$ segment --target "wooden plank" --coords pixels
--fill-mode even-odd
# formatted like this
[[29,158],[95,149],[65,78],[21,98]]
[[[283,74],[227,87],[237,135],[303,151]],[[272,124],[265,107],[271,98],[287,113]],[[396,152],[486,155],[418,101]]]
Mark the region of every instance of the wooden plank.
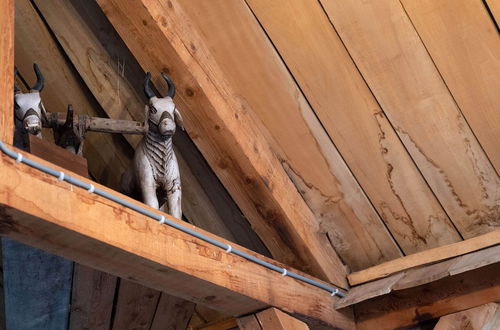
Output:
[[162,293],[160,297],[150,330],[161,330],[165,329],[180,330],[184,330],[186,329],[195,309],[195,304],[185,300]]
[[359,272],[355,272],[348,275],[348,280],[351,285],[356,285],[384,277],[404,270],[431,263],[444,260],[495,245],[500,244],[500,229],[496,231],[456,243],[441,247],[432,249],[404,257],[369,268]]
[[112,329],[138,329],[143,330],[150,329],[158,302],[160,297],[160,292],[156,290],[144,287],[145,286],[126,280],[121,280],[116,305],[116,313],[113,320]]
[[500,84],[500,39],[495,24],[490,18],[482,0],[443,0],[437,1],[427,0],[423,1],[403,0],[403,5],[432,59],[478,140],[496,169],[500,174],[500,152],[498,146],[500,139],[500,113],[497,108],[500,103],[500,94],[497,89]]
[[[76,113],[80,113],[98,117],[103,115],[99,107],[78,75],[67,61],[29,0],[16,1],[16,14],[15,57],[16,64],[23,77],[29,82],[36,81],[32,66],[34,62],[38,63],[45,77],[45,86],[41,96],[47,111],[54,112],[66,112],[67,104],[72,104]],[[129,162],[132,154],[131,148],[117,138],[108,134],[94,133],[86,136],[84,155],[89,161],[89,170],[92,175],[108,186],[118,189],[121,176]]]
[[[104,15],[97,3],[85,1],[35,1],[38,9],[79,73],[109,117],[143,121],[145,99],[143,92],[144,73]],[[174,138],[174,142],[180,167],[183,187],[183,210],[188,220],[198,226],[218,235],[253,249],[260,253],[268,253],[237,208],[235,204],[218,181],[205,182],[209,177],[216,177],[201,156],[192,155],[199,153],[186,135],[179,131]],[[126,137],[132,146],[136,145],[140,137]],[[204,184],[210,189],[205,191]]]
[[487,5],[493,16],[492,19],[493,19],[497,22],[496,23],[498,27],[500,24],[500,1],[496,0],[486,0],[485,2]]
[[414,325],[420,322],[440,317],[449,314],[476,307],[488,303],[500,300],[500,264],[496,263],[479,269],[436,281],[429,284],[405,290],[398,291],[389,295],[369,300],[355,306],[357,318],[357,329],[392,329]]
[[[234,316],[253,313],[271,304],[296,315],[307,315],[312,320],[320,320],[334,326],[351,329],[353,322],[348,314],[338,313],[333,308],[333,302],[337,299],[326,292],[313,286],[309,286],[231,254],[169,227],[158,223],[112,202],[39,172],[2,155],[0,159],[0,231],[3,235],[72,259],[83,264],[164,292],[206,305]],[[233,247],[257,256],[258,254],[232,243]],[[196,230],[221,241],[226,241],[202,230]],[[25,156],[44,164],[50,164],[34,156]],[[284,266],[268,258],[261,256],[265,261]],[[114,193],[106,187],[96,184],[98,188]],[[138,204],[135,200],[122,196],[131,203]],[[87,180],[74,174],[78,179]]]
[[93,329],[106,330],[110,329],[113,304],[117,280],[115,276],[102,272],[80,264],[75,264],[69,322],[69,330],[88,329]]
[[309,328],[305,323],[275,308],[270,308],[256,314],[256,316],[263,330],[308,330]]
[[[265,138],[247,106],[237,99],[227,84],[223,75],[181,8],[174,2],[165,3],[157,1],[127,3],[111,0],[97,1],[113,25],[146,71],[158,72],[167,68],[164,59],[168,58],[168,71],[176,83],[179,92],[176,101],[183,112],[188,132],[249,220],[253,227],[275,258],[341,286],[346,286],[345,269],[325,234],[320,231],[319,224],[289,178]],[[161,48],[152,48],[150,44],[162,44]],[[157,74],[154,81],[160,80]]]
[[[319,3],[306,0],[285,1],[248,0],[249,5],[277,48],[325,128],[359,182],[405,254],[412,253],[462,240],[407,152],[356,67]],[[293,21],[288,17],[296,17]]]
[[[273,148],[303,197],[321,224],[322,230],[326,232],[343,261],[352,269],[357,270],[400,256],[399,249],[369,202],[319,121],[277,53],[244,1],[195,1],[183,0],[179,2],[200,33],[231,86],[239,97],[245,100],[265,126],[276,144]],[[273,17],[278,17],[268,12]]]
[[4,0],[0,2],[0,20],[2,23],[0,27],[0,49],[2,49],[0,56],[0,78],[0,100],[2,100],[0,104],[0,140],[9,143],[13,143],[14,125],[13,101],[14,67],[14,0]]
[[238,329],[238,325],[236,321],[236,319],[232,318],[220,322],[215,324],[209,325],[205,327],[200,328],[200,330],[236,330]]
[[434,282],[443,278],[452,276],[493,264],[500,263],[500,245],[499,245],[437,263],[407,270],[390,276],[386,278],[381,279],[352,288],[345,297],[339,300],[336,304],[337,309],[343,308],[376,297],[388,294],[393,291],[402,290],[411,288]]
[[322,4],[350,54],[405,146],[453,222],[464,238],[470,238],[499,228],[500,198],[498,192],[500,185],[500,179],[461,113],[399,1],[395,0],[369,1],[322,1]]
[[262,328],[259,323],[257,319],[255,314],[254,314],[246,316],[242,317],[241,317],[237,319],[237,323],[240,330],[262,330]]
[[479,330],[496,329],[500,328],[500,309],[498,303],[490,303],[481,306],[441,317],[433,330],[445,330],[464,329]]

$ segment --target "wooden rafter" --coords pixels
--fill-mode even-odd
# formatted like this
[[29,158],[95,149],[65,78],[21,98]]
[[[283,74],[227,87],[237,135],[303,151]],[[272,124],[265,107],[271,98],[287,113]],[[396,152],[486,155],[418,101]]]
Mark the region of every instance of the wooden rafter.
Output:
[[[2,154],[0,158],[0,234],[68,258],[92,267],[195,302],[205,304],[235,316],[254,312],[267,306],[272,305],[313,320],[344,328],[352,328],[352,318],[333,309],[333,302],[337,299],[323,290],[304,284],[224,251],[170,227],[162,225],[122,206],[40,172],[23,164],[16,164],[14,160]],[[34,156],[24,155],[44,164],[48,163]],[[256,255],[252,252],[233,244],[235,248]],[[95,184],[98,188],[112,192],[108,188]],[[273,260],[261,257],[265,260],[277,264]],[[74,176],[84,181],[84,177]],[[138,203],[130,199],[130,203]],[[215,236],[205,232],[209,236]]]
[[0,30],[0,50],[1,48],[0,58],[0,140],[8,143],[12,143],[14,130],[13,105],[13,97],[12,97],[14,81],[13,75],[14,71],[14,0],[6,0],[0,2]]
[[98,0],[100,6],[145,71],[152,71],[157,78],[160,71],[168,71],[176,82],[178,89],[176,101],[184,116],[187,130],[194,141],[249,220],[260,237],[276,259],[342,286],[346,286],[345,271],[343,265],[325,234],[320,232],[319,223],[298,192],[269,145],[246,105],[237,98],[227,84],[223,75],[208,50],[182,10],[176,2],[148,1],[138,1],[131,3],[112,0]]

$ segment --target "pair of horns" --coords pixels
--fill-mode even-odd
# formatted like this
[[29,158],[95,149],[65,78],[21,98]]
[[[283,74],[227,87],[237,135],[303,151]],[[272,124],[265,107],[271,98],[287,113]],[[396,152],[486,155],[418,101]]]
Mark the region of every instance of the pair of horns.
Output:
[[[150,98],[154,97],[156,95],[151,86],[151,74],[149,71],[146,75],[146,78],[144,84],[144,91],[147,97]],[[176,88],[174,84],[168,75],[162,72],[161,74],[168,86],[167,96],[172,98],[174,97],[176,92]]]
[[[33,66],[37,79],[37,80],[35,84],[31,89],[31,90],[35,90],[41,92],[44,87],[44,77],[41,72],[38,65],[35,62]],[[17,85],[18,84],[14,83],[14,90],[16,93],[21,91]],[[18,72],[17,67],[15,67],[14,72],[14,76],[17,76]]]

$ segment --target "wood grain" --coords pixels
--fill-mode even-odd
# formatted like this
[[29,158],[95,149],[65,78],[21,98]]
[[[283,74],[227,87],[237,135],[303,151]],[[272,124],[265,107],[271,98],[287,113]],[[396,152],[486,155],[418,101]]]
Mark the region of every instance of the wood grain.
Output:
[[318,2],[302,0],[292,2],[284,0],[275,1],[257,0],[247,0],[249,5],[275,45],[319,118],[348,165],[368,196],[404,253],[408,254],[457,241],[461,239],[449,219],[415,165],[377,103]]
[[[319,224],[288,176],[264,137],[249,108],[235,97],[225,80],[224,76],[181,8],[174,2],[147,1],[130,4],[112,0],[103,0],[98,2],[110,21],[124,40],[145,71],[168,71],[176,83],[178,90],[176,101],[184,115],[187,131],[251,223],[256,232],[276,259],[343,286],[346,286],[345,269],[325,234],[320,231]],[[161,48],[148,47],[152,44],[162,44]],[[159,80],[156,74],[155,81]]]
[[262,328],[259,323],[255,314],[252,314],[247,316],[241,317],[237,319],[237,323],[240,330],[262,330]]
[[[469,127],[442,79],[399,1],[395,0],[367,1],[340,1],[322,0],[323,6],[362,75],[407,149],[452,221],[465,239],[494,230],[500,226],[500,179]],[[429,229],[433,226],[431,220]]]
[[464,329],[477,330],[496,329],[500,328],[500,309],[498,303],[490,303],[481,306],[441,317],[433,330],[447,330]]
[[308,330],[309,328],[305,323],[275,308],[270,308],[256,314],[257,319],[263,330]]
[[270,133],[269,141],[275,142],[273,148],[292,180],[320,223],[320,229],[326,232],[343,261],[352,269],[357,270],[398,257],[401,253],[331,141],[279,56],[245,3],[241,0],[233,1],[218,0],[212,1],[196,1],[182,0],[180,3],[206,43],[235,93],[249,105]]
[[153,319],[160,296],[160,292],[156,290],[145,287],[145,286],[121,279],[116,304],[116,310],[112,325],[112,329],[118,330],[125,329],[150,330]]
[[0,140],[9,143],[13,143],[14,125],[13,85],[14,83],[14,0],[6,0],[0,2],[0,20],[2,23],[0,26],[0,48],[2,51],[0,55],[0,86],[0,100],[2,100],[0,104]]
[[[1,234],[20,241],[72,259],[83,264],[170,294],[218,309],[230,315],[241,315],[255,312],[267,306],[272,305],[299,315],[307,314],[311,317],[336,326],[347,328],[352,327],[352,319],[346,314],[336,312],[333,308],[333,303],[336,299],[323,290],[299,282],[245,260],[169,227],[156,222],[103,198],[39,172],[2,155],[0,159],[0,178]],[[43,164],[50,164],[36,157],[25,154],[25,156]],[[195,230],[221,241],[226,241],[200,229]],[[251,254],[256,254],[231,242],[233,247]],[[265,257],[259,256],[264,260],[283,267],[283,265]],[[95,183],[96,188],[115,193],[105,187]],[[140,204],[125,196],[120,196],[133,204]],[[33,198],[32,191],[38,191],[37,198]],[[60,170],[57,166],[52,165],[53,169]],[[78,179],[88,181],[75,174]]]
[[408,269],[435,262],[440,261],[486,248],[495,245],[500,244],[500,229],[496,231],[456,243],[441,247],[427,250],[422,252],[407,256],[369,268],[359,272],[355,272],[348,275],[348,280],[351,285],[356,285],[384,277]]
[[494,23],[490,18],[481,0],[442,0],[438,1],[426,0],[422,1],[408,0],[403,0],[402,3],[432,59],[478,140],[496,169],[500,174],[500,152],[498,146],[500,139],[500,112],[498,108],[500,101],[500,94],[497,89],[500,84],[500,42],[499,33]]
[[75,264],[74,269],[69,326],[70,330],[88,329],[105,330],[110,329],[113,304],[117,280],[115,276],[102,272],[80,264]]

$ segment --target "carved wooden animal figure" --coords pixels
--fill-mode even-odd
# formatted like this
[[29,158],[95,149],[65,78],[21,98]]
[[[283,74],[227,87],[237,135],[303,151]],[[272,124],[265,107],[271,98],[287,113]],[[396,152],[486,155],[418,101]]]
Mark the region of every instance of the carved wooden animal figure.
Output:
[[172,137],[178,125],[183,129],[182,118],[172,99],[175,94],[175,86],[169,77],[162,72],[162,76],[168,84],[168,91],[166,97],[157,97],[150,86],[151,76],[148,72],[144,85],[144,91],[150,102],[145,109],[146,114],[145,118],[146,134],[136,149],[132,165],[124,174],[122,178],[122,191],[130,195],[139,188],[144,203],[152,207],[166,212],[179,219],[182,217],[181,198],[181,185],[179,169],[172,143]]
[[[34,64],[34,70],[37,77],[37,81],[28,93],[22,93],[18,86],[14,83],[14,105],[15,117],[18,122],[22,122],[22,129],[26,132],[37,136],[41,138],[42,118],[46,118],[46,113],[41,99],[40,94],[44,86],[44,78],[37,64]],[[17,75],[17,69],[14,74]]]

